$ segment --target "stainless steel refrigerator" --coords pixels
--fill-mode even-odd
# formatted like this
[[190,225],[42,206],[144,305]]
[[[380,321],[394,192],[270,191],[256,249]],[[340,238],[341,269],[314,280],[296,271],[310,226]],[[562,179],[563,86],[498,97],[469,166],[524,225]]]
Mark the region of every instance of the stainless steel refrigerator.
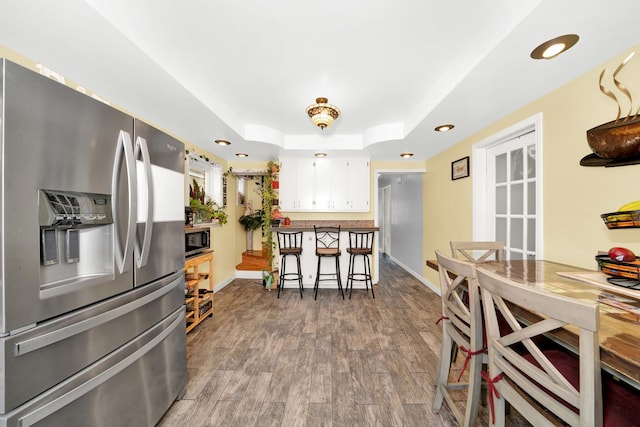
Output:
[[184,390],[187,380],[184,307],[184,245],[184,148],[181,142],[106,104],[6,60],[1,60],[1,95],[0,281],[0,426],[58,425],[63,426],[153,426]]

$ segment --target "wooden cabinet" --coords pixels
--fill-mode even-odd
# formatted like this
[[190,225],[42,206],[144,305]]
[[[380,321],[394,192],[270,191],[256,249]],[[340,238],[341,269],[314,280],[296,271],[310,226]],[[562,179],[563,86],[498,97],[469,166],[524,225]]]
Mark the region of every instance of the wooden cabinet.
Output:
[[186,317],[186,333],[190,331],[207,317],[213,316],[213,288],[214,284],[213,277],[213,252],[204,254],[195,256],[186,259],[185,264],[185,281],[186,291],[185,295]]
[[370,184],[370,171],[369,160],[365,158],[355,158],[317,159],[313,160],[288,158],[281,160],[280,183],[280,207],[282,211],[346,212],[369,212]]

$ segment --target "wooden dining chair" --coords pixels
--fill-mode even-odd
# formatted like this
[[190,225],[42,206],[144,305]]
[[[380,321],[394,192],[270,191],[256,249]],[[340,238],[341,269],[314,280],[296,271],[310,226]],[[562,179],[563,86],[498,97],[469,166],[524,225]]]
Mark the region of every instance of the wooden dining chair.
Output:
[[[442,322],[442,344],[435,377],[436,392],[432,408],[437,413],[445,400],[461,426],[475,426],[477,418],[481,392],[481,369],[486,357],[483,341],[483,329],[475,264],[467,261],[454,259],[436,250],[441,291],[442,316],[438,322]],[[455,345],[465,357],[460,373],[452,373],[454,362],[452,349]],[[455,390],[466,390],[466,404],[463,411],[458,406],[459,398],[452,393]],[[464,383],[460,382],[465,370],[468,370],[468,382]]]
[[493,260],[500,261],[504,260],[504,242],[500,241],[451,241],[450,243],[452,255],[455,258],[461,258],[471,262],[481,262]]
[[[506,400],[534,426],[546,426],[557,425],[558,419],[572,426],[623,426],[640,425],[637,415],[628,410],[640,406],[640,395],[602,375],[599,354],[599,306],[595,303],[567,297],[520,284],[479,268],[477,274],[480,286],[486,326],[489,357],[489,372],[484,376],[487,381],[492,422],[499,427],[505,424],[504,408]],[[577,328],[579,336],[579,358],[564,349],[541,349],[534,338],[570,325]],[[541,319],[533,323],[529,322],[524,326],[518,322],[517,306],[540,315]],[[507,332],[497,324],[499,312],[507,321],[513,330]]]

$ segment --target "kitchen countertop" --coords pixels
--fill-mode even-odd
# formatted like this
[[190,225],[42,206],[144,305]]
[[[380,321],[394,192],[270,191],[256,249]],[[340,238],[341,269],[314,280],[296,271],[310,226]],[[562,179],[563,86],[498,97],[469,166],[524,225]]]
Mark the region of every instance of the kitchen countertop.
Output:
[[328,226],[335,227],[340,226],[342,231],[379,231],[379,227],[374,226],[374,220],[320,220],[316,221],[312,220],[292,220],[290,226],[271,227],[270,231],[274,232],[281,231],[313,231],[314,226]]

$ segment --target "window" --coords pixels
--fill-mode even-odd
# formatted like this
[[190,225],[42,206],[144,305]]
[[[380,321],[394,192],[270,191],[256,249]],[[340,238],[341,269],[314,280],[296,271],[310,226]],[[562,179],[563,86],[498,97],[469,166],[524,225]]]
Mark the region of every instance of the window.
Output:
[[220,207],[224,207],[226,203],[224,191],[222,166],[216,163],[211,162],[199,155],[191,153],[187,156],[189,178],[188,183],[189,188],[193,186],[194,180],[200,188],[204,188],[206,196],[210,198],[215,203]]

